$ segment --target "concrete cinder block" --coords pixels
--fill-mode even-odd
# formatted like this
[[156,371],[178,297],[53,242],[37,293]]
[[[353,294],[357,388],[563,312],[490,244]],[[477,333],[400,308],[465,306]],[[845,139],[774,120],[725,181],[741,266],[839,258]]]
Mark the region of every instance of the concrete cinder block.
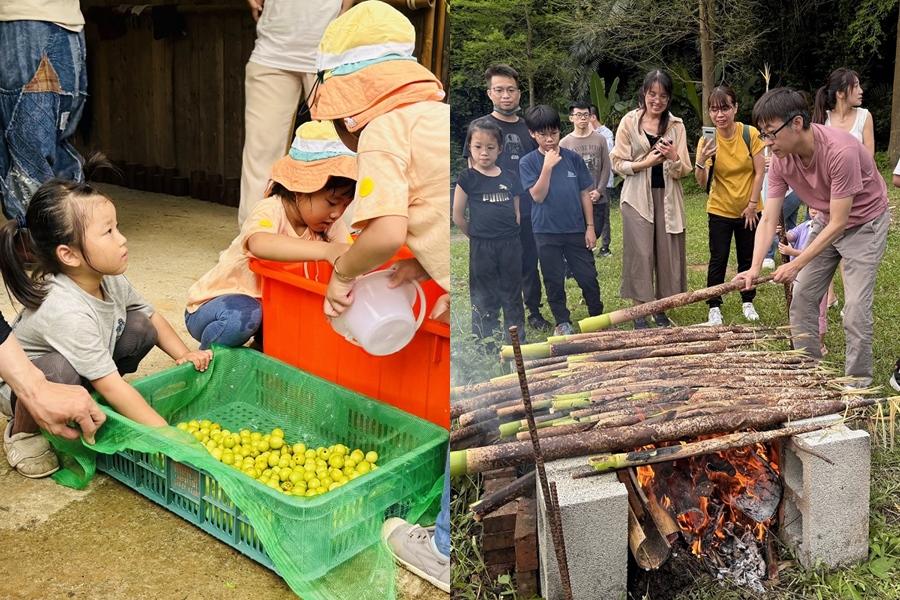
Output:
[[[870,435],[865,431],[853,430],[841,425],[836,427],[795,436],[783,446],[782,471],[784,489],[781,531],[787,543],[794,548],[802,565],[808,568],[820,563],[831,568],[867,560],[868,536],[870,457]],[[825,457],[835,464],[829,464],[819,457]]]
[[[571,479],[571,472],[584,469],[585,458],[554,461],[546,464],[547,478],[556,485],[573,595],[575,600],[624,600],[627,592],[628,512],[627,490],[613,473],[584,479]],[[538,478],[537,486],[539,551],[542,595],[548,600],[557,600],[564,597],[547,512]]]

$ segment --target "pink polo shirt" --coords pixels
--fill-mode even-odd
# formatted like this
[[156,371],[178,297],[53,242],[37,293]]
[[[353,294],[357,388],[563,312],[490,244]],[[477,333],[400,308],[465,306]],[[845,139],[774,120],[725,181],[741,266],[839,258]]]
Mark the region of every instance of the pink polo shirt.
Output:
[[815,148],[810,165],[806,167],[799,156],[773,157],[769,172],[768,197],[784,197],[789,185],[808,206],[821,212],[821,218],[827,223],[830,218],[830,199],[853,197],[847,228],[851,228],[873,220],[886,211],[888,206],[886,185],[867,149],[849,133],[819,124],[812,124]]

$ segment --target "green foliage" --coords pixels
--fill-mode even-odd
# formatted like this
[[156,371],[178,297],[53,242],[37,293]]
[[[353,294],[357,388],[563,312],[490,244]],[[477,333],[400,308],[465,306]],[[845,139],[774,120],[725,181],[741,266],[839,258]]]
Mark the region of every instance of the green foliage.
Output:
[[592,103],[598,108],[598,115],[600,122],[605,124],[618,121],[621,117],[628,109],[628,105],[622,101],[618,94],[619,77],[615,77],[607,92],[604,78],[595,73],[591,73],[590,84],[590,92]]

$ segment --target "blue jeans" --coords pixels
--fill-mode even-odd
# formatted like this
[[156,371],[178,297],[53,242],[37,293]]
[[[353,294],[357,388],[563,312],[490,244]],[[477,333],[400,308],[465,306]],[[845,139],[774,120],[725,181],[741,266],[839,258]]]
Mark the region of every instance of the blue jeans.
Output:
[[435,539],[435,545],[439,552],[445,556],[450,556],[450,486],[449,463],[449,450],[448,448],[447,461],[444,476],[444,485],[441,500],[441,510],[436,519],[434,541]]
[[[784,199],[782,210],[784,222],[784,227],[785,233],[796,227],[799,208],[802,201],[793,190]],[[778,238],[776,235],[768,252],[766,258],[774,259],[775,252],[777,251]]]
[[40,184],[54,177],[78,181],[83,180],[81,158],[69,140],[74,134],[82,113],[87,95],[87,77],[84,32],[74,33],[50,22],[34,21],[0,21],[0,199],[3,211],[9,219],[24,215],[31,197]]
[[185,312],[185,323],[190,335],[200,342],[200,349],[206,349],[214,343],[232,347],[242,346],[259,330],[262,320],[262,310],[261,303],[258,299],[242,294],[228,294],[211,299],[203,304],[193,313]]

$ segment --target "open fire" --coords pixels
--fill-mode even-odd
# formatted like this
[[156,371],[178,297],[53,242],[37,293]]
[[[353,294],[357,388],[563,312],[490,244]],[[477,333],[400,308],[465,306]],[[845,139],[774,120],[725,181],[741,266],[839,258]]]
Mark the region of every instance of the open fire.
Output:
[[782,493],[776,445],[753,445],[685,459],[637,468],[637,479],[646,496],[666,509],[675,520],[681,536],[692,553],[703,559],[704,564],[719,577],[725,577],[762,592],[762,583],[766,578],[766,562],[764,558],[767,532],[775,520]]

